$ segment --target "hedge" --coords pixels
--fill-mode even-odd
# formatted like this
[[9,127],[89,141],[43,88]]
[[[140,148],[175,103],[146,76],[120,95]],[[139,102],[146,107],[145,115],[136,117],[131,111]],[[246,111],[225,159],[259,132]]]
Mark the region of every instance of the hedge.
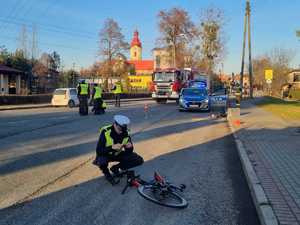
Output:
[[300,100],[300,89],[291,89],[289,93],[289,98],[296,99],[296,100]]

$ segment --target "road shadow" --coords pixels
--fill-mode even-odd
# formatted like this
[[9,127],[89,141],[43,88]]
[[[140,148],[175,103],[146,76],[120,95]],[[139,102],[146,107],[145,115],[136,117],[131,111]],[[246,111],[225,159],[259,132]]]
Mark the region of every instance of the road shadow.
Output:
[[114,224],[130,225],[137,224],[149,225],[156,224],[232,224],[255,225],[259,223],[242,170],[235,145],[231,135],[161,155],[147,161],[141,166],[134,170],[145,179],[151,179],[154,170],[158,171],[176,184],[184,183],[188,186],[183,196],[189,201],[188,209],[178,210],[159,206],[147,201],[140,196],[131,187],[124,195],[120,195],[126,181],[124,179],[119,185],[111,187],[102,176],[70,187],[65,188],[17,205],[0,210],[0,224],[74,224],[103,224],[107,225]]
[[[12,160],[12,162],[4,163],[2,159],[2,165],[0,165],[0,175],[5,175],[16,172],[32,168],[49,164],[78,157],[84,155],[95,152],[96,146],[96,141],[79,144],[74,144],[67,147],[57,148],[52,148],[46,151],[29,154],[23,156],[12,158],[5,159],[7,161]],[[134,143],[150,139],[187,131],[198,128],[224,122],[225,121],[220,120],[216,120],[204,119],[203,120],[191,122],[179,122],[175,125],[161,126],[157,128],[150,128],[141,132],[133,134],[133,139]],[[95,132],[95,137],[99,136]],[[84,129],[80,132],[84,133]]]
[[[0,117],[0,122],[7,125],[0,128],[0,140],[25,133],[27,133],[47,128],[61,125],[74,123],[82,121],[87,121],[93,119],[100,119],[104,116],[95,115],[90,112],[88,116],[80,116],[77,111],[72,113],[73,112],[54,112],[48,113],[39,113],[32,115],[20,115],[8,117]],[[118,109],[119,114],[121,112],[123,113],[135,111],[140,111],[141,106],[133,106],[127,107],[128,106]],[[109,111],[104,115],[110,115],[116,113],[116,111]],[[58,120],[59,117],[69,117],[66,119]],[[22,121],[29,121],[23,124]],[[14,125],[9,125],[10,122]]]

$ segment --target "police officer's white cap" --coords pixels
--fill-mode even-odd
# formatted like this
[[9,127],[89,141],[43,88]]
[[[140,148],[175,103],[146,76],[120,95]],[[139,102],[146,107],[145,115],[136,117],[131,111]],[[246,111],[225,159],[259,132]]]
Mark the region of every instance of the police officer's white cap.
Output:
[[130,124],[130,119],[127,117],[123,115],[115,115],[114,117],[114,121],[121,126],[126,126]]

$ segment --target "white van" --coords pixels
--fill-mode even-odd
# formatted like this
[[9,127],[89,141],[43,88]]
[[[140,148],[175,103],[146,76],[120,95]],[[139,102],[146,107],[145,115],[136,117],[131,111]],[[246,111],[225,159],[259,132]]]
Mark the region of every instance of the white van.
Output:
[[77,96],[77,89],[75,88],[59,88],[54,91],[53,96],[51,102],[52,106],[67,106],[71,108],[79,105],[79,100]]

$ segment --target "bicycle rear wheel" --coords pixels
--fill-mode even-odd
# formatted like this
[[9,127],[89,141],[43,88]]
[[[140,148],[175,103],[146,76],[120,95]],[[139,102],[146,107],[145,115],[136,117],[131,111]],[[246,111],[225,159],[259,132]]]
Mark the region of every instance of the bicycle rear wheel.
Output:
[[138,189],[138,193],[144,198],[153,202],[160,205],[175,208],[184,208],[188,206],[188,204],[186,200],[178,194],[176,192],[169,190],[164,192],[164,195],[161,195],[161,192],[158,190],[152,185],[140,185]]

